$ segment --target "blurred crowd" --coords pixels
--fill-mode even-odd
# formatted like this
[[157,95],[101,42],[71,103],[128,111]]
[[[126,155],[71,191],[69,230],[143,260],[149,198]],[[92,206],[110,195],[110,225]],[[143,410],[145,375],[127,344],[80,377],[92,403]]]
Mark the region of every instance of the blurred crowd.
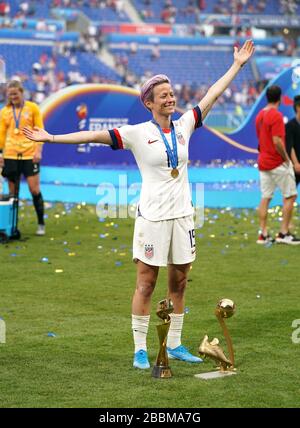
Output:
[[226,15],[235,14],[251,13],[256,14],[263,14],[266,8],[267,2],[266,0],[258,0],[256,3],[252,1],[246,0],[218,0],[215,4],[213,9],[214,13],[222,14]]
[[[80,83],[116,83],[113,80],[107,79],[98,74],[84,75],[79,71],[77,54],[80,52],[88,52],[97,55],[101,46],[102,41],[101,34],[92,30],[81,36],[78,43],[69,42],[57,42],[49,54],[49,51],[42,53],[37,61],[32,64],[32,69],[29,76],[22,72],[17,72],[12,76],[7,77],[19,80],[23,82],[27,92],[25,97],[39,104],[48,96],[69,85]],[[64,59],[68,61],[70,70],[67,72],[62,71],[58,64],[59,59]]]
[[[196,22],[200,13],[207,13],[206,7],[208,3],[204,0],[185,0],[180,7],[176,7],[172,0],[166,0],[161,3],[160,15],[159,17],[162,22],[169,24],[175,24],[177,16],[186,16],[193,15]],[[226,15],[239,14],[262,14],[266,13],[267,4],[267,0],[259,0],[255,1],[249,0],[215,0],[212,9],[213,13]],[[296,14],[300,2],[296,0],[278,0],[278,11],[282,14]],[[155,17],[154,0],[143,0],[143,6],[140,12],[142,18],[146,20]]]
[[[240,106],[246,108],[251,106],[265,86],[265,82],[260,82],[251,81],[247,82],[244,82],[241,88],[234,84],[230,86],[218,100],[218,107],[223,108]],[[187,84],[182,84],[176,83],[173,85],[177,99],[178,107],[185,109],[186,108],[190,108],[197,104],[207,91],[210,86],[204,82],[199,85],[199,81],[198,83]],[[125,53],[114,55],[116,69],[122,78],[121,84],[139,89],[144,82],[150,78],[153,74],[150,70],[145,72],[141,77],[136,75],[128,68],[129,58]],[[153,60],[160,57],[159,47],[154,45],[150,55]],[[131,44],[130,49],[130,54],[134,54],[139,47],[135,44]]]
[[[124,0],[53,0],[50,4],[50,8],[70,8],[79,9],[83,7],[95,8],[100,9],[106,8],[110,8],[117,13],[122,13],[124,5]],[[22,18],[31,17],[35,16],[37,3],[45,3],[45,0],[29,0],[18,2],[17,12],[11,17],[11,9],[10,2],[6,1],[0,1],[0,16],[10,18]],[[50,12],[48,17],[50,19]]]
[[[32,71],[29,76],[20,72],[8,77],[20,79],[28,90],[26,97],[39,104],[51,94],[66,86],[78,83],[119,83],[123,85],[139,89],[146,79],[153,75],[150,70],[139,76],[129,67],[129,56],[135,54],[139,48],[137,43],[131,43],[129,51],[125,51],[121,54],[114,55],[115,69],[120,77],[118,81],[102,77],[98,74],[82,75],[78,66],[78,53],[85,52],[98,56],[105,40],[98,26],[91,25],[80,38],[78,43],[70,42],[57,42],[50,53],[45,51],[37,61],[32,64]],[[253,81],[243,82],[242,87],[232,84],[218,100],[218,106],[225,109],[229,106],[234,108],[238,106],[244,108],[252,105],[263,88],[263,84]],[[208,89],[207,82],[179,84],[175,82],[174,87],[178,101],[178,106],[184,109],[192,107],[201,99]],[[226,14],[230,13],[257,12],[262,14],[266,6],[266,1],[260,0],[253,2],[246,0],[216,0],[215,5],[215,12]],[[173,23],[178,12],[187,15],[205,11],[207,4],[205,0],[187,0],[179,12],[171,0],[161,1],[162,11],[161,17],[164,22]],[[124,0],[52,0],[51,7],[78,8],[85,6],[92,8],[111,8],[117,12],[123,10]],[[296,50],[296,43],[291,39],[285,43],[279,43],[271,48],[271,54],[294,55]],[[23,1],[18,4],[19,9],[15,17],[24,18],[34,15],[37,0]],[[279,6],[284,13],[294,13],[297,7],[297,1],[279,0]],[[0,2],[0,15],[11,20],[9,2]],[[247,28],[235,29],[234,36],[240,36],[251,37],[251,30]],[[161,57],[159,45],[153,45],[150,54],[153,61]],[[67,60],[70,66],[68,71],[62,71],[58,64],[60,58]],[[49,29],[44,19],[37,19],[37,25],[40,30]],[[144,8],[149,11],[153,5],[153,0],[143,0]],[[190,25],[190,29],[196,32],[197,25]],[[0,96],[3,100],[4,94],[0,90]],[[23,24],[26,26],[26,19]]]

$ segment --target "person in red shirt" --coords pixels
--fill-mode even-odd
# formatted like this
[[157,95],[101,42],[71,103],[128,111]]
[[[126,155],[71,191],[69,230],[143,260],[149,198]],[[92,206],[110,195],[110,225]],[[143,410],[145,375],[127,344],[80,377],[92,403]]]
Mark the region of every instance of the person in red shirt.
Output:
[[260,232],[257,243],[262,244],[274,241],[267,233],[267,218],[269,205],[276,187],[279,187],[284,197],[283,204],[283,217],[280,231],[275,240],[278,243],[282,243],[292,245],[296,245],[300,244],[300,240],[291,234],[288,229],[292,215],[294,202],[297,196],[294,171],[292,163],[287,153],[285,146],[285,127],[282,113],[278,111],[281,99],[281,87],[274,85],[267,88],[266,95],[268,103],[266,107],[259,112],[256,118],[256,131],[259,144],[258,148],[259,152],[258,161],[258,165],[260,173],[260,184],[262,196],[258,211],[259,212]]

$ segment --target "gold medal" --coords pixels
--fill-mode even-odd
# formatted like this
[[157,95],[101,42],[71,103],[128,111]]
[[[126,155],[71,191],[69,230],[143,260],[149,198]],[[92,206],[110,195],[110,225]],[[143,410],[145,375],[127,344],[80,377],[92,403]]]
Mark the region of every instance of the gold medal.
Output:
[[18,128],[15,128],[14,130],[14,134],[16,134],[16,135],[20,133],[18,132],[20,132]]
[[173,168],[171,171],[171,175],[173,178],[177,178],[179,174],[179,172],[177,168]]

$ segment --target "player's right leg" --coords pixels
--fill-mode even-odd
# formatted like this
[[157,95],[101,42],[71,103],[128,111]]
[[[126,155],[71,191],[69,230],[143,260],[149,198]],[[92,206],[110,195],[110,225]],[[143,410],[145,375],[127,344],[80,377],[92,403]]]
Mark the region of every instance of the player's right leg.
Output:
[[150,368],[147,351],[147,346],[146,342],[150,318],[151,297],[154,290],[159,270],[159,267],[146,264],[139,260],[137,260],[137,278],[136,287],[132,301],[132,326],[135,350],[134,357],[133,366],[140,369],[145,369]]
[[258,209],[259,222],[260,228],[259,235],[257,240],[257,244],[264,244],[275,241],[269,236],[267,226],[268,210],[271,199],[272,199],[276,184],[273,179],[271,171],[260,171],[260,178],[261,200]]
[[169,250],[171,221],[149,221],[140,215],[136,218],[135,225],[133,243],[133,259],[137,264],[137,281],[132,303],[132,325],[135,348],[134,367],[142,369],[150,367],[148,359],[146,341],[147,334],[150,318],[151,297],[154,290],[160,266],[166,266]]

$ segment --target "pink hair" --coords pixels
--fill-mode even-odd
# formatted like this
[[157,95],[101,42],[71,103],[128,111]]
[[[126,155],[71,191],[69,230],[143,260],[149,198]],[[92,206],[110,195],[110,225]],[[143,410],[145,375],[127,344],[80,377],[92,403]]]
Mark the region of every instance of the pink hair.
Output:
[[167,75],[161,74],[159,74],[154,76],[145,82],[141,89],[140,98],[142,102],[147,109],[145,102],[151,98],[154,86],[164,83],[168,83],[171,84],[171,82]]

